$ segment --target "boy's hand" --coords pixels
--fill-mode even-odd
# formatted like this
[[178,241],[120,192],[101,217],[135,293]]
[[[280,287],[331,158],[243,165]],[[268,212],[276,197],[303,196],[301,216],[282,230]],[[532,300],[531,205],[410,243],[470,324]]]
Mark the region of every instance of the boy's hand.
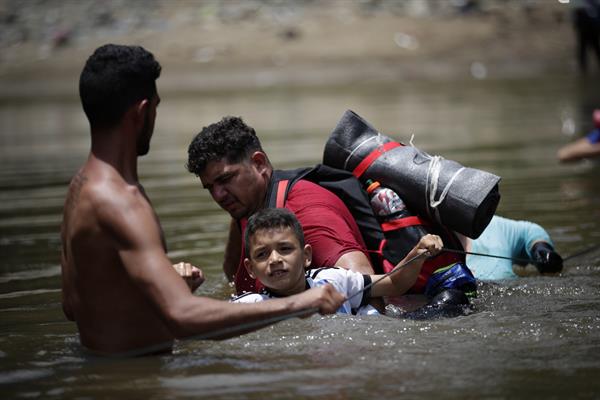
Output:
[[182,277],[193,293],[204,281],[204,276],[202,270],[194,266],[189,263],[181,262],[173,265],[173,267],[178,274]]
[[422,254],[426,252],[428,253],[430,257],[437,255],[441,251],[443,247],[443,243],[440,237],[436,235],[428,234],[420,239],[416,246],[417,254]]
[[331,284],[325,284],[305,291],[298,295],[299,301],[306,304],[299,308],[318,308],[320,315],[334,314],[342,305],[346,299],[343,295],[338,292]]

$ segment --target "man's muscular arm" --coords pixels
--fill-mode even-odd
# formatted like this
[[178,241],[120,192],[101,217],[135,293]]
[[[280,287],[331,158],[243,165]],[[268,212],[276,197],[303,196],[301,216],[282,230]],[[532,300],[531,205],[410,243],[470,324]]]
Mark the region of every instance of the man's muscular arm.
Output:
[[[100,220],[113,231],[120,258],[128,274],[139,289],[155,306],[174,337],[181,338],[204,334],[301,310],[317,309],[322,313],[334,313],[344,300],[342,296],[330,288],[320,291],[308,291],[299,295],[258,304],[236,304],[192,295],[184,280],[178,275],[165,253],[161,241],[160,228],[149,203],[140,195],[128,193],[128,200],[109,209],[99,210],[102,215]],[[214,340],[233,336],[262,327],[254,325],[245,331],[232,331]]]

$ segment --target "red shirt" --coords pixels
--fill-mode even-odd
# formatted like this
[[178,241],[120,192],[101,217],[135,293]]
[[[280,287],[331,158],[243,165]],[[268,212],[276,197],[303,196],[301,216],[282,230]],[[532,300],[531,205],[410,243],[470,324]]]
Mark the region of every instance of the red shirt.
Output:
[[[342,255],[354,251],[361,251],[368,257],[366,247],[357,225],[352,215],[346,206],[336,195],[316,184],[305,180],[299,180],[289,191],[285,206],[295,214],[303,228],[306,243],[311,245],[313,249],[312,264],[316,266],[333,266]],[[243,233],[247,222],[244,218],[241,222],[242,236],[242,255],[234,281],[237,293],[250,292],[257,292],[261,287],[255,280],[249,277],[243,263],[245,257]]]

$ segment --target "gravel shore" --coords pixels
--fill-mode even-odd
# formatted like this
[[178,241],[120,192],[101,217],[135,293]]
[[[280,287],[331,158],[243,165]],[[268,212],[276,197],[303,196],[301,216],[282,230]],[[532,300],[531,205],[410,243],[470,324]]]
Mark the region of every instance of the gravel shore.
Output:
[[163,66],[161,90],[186,91],[250,90],[278,86],[315,86],[425,79],[435,80],[462,79],[532,78],[541,74],[577,74],[574,57],[575,40],[570,17],[571,7],[556,0],[519,1],[511,0],[403,0],[356,1],[348,0],[306,0],[298,1],[240,0],[204,1],[162,0],[62,1],[0,0],[0,98],[8,99],[38,95],[58,96],[72,94],[84,61],[97,46],[108,42],[141,45],[153,52]]

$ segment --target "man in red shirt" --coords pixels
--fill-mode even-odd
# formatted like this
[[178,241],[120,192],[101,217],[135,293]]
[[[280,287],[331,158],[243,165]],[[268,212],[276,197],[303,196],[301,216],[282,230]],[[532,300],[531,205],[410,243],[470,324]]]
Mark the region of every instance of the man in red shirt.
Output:
[[[227,278],[235,283],[237,293],[258,290],[257,282],[248,276],[243,265],[243,233],[247,218],[255,212],[268,206],[267,196],[274,170],[254,130],[237,117],[225,117],[220,121],[204,128],[194,139],[188,149],[188,170],[198,176],[213,198],[232,218],[223,266]],[[334,194],[314,183],[301,179],[290,188],[285,206],[295,213],[304,229],[306,240],[313,248],[313,264],[343,267],[364,274],[371,274],[375,272],[367,254],[366,247],[354,218],[343,202]]]

